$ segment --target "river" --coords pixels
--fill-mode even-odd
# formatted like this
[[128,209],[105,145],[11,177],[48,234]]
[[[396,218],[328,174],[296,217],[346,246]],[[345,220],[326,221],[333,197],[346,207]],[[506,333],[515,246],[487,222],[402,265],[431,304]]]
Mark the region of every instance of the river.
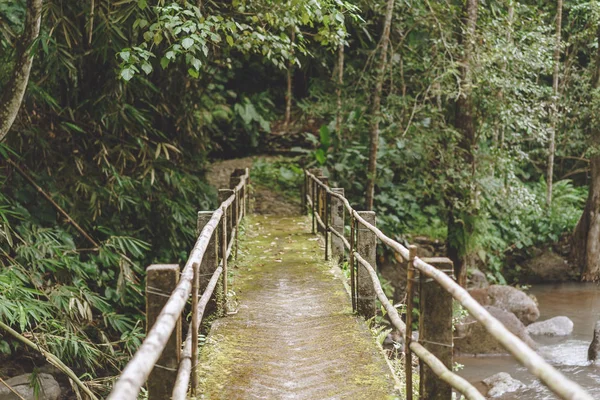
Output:
[[[576,382],[586,389],[595,398],[600,399],[600,363],[596,365],[590,365],[587,361],[587,349],[592,339],[594,323],[600,318],[600,287],[595,284],[572,283],[542,284],[532,286],[529,292],[537,297],[539,303],[540,315],[539,322],[556,316],[567,316],[574,322],[574,331],[570,336],[562,337],[547,337],[533,336],[534,340],[540,344],[538,352],[556,368],[570,379]],[[528,385],[528,390],[519,392],[515,395],[505,394],[501,399],[558,399],[551,392],[510,356],[494,356],[490,357],[469,357],[457,358],[454,360],[465,367],[458,373],[473,383],[478,383],[483,379],[499,372],[507,372],[514,378],[519,380]]]

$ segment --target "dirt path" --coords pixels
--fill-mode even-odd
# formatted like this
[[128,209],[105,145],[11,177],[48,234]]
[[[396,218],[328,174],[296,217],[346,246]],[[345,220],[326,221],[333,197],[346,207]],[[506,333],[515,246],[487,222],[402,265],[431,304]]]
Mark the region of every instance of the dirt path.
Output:
[[[272,191],[268,188],[254,183],[252,184],[253,214],[293,216],[300,214],[300,201],[287,198],[278,193]],[[230,175],[236,169],[251,168],[255,160],[259,158],[268,160],[278,158],[275,156],[261,156],[259,157],[250,157],[220,161],[211,164],[207,177],[208,182],[213,186],[217,188],[228,188]]]
[[248,218],[245,238],[240,243],[240,260],[231,286],[237,293],[240,304],[238,313],[215,322],[202,352],[200,363],[203,367],[200,376],[202,398],[218,399],[392,399],[393,385],[386,363],[365,323],[352,314],[348,295],[331,266],[323,260],[323,254],[316,236],[310,233],[310,221],[304,217],[254,216]]

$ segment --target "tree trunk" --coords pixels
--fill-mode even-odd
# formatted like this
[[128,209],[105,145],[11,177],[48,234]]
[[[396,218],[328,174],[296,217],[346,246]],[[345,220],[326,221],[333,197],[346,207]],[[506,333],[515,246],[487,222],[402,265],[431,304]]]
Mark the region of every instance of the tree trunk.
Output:
[[33,59],[30,47],[39,35],[41,21],[42,7],[42,0],[28,0],[24,27],[24,31],[17,44],[17,56],[11,78],[3,89],[3,93],[0,99],[0,143],[4,140],[14,121],[17,115],[26,90],[32,65]]
[[[593,126],[590,139],[590,144],[595,147],[595,151],[590,160],[591,174],[591,179],[588,197],[584,211],[575,229],[571,242],[571,261],[581,267],[581,281],[596,281],[600,280],[600,152],[600,131],[598,126]],[[595,70],[592,81],[593,95],[597,96],[600,89],[600,24],[597,29],[597,40],[599,46],[597,52]]]
[[337,82],[337,88],[336,93],[337,97],[336,120],[336,131],[341,144],[342,140],[341,139],[342,109],[342,89],[343,83],[344,61],[344,44],[340,43],[338,50],[338,63],[337,67],[338,71]]
[[455,127],[461,133],[460,146],[462,153],[462,161],[464,166],[470,169],[471,175],[471,182],[455,183],[450,198],[446,200],[448,212],[448,225],[447,246],[448,256],[454,263],[458,283],[464,287],[466,283],[468,264],[469,241],[475,230],[475,210],[473,209],[474,195],[471,184],[475,178],[475,163],[474,150],[476,142],[475,122],[473,117],[471,65],[474,48],[477,17],[478,0],[467,0],[463,14],[463,27],[460,42],[463,48],[460,70],[461,79],[460,84],[460,94],[455,105]]
[[552,126],[549,141],[549,148],[547,172],[547,192],[546,201],[548,208],[552,202],[553,176],[553,172],[555,149],[555,132],[557,128],[559,92],[559,68],[560,58],[561,36],[562,12],[563,0],[557,0],[557,7],[555,35],[554,61],[553,82],[553,95]]
[[[286,104],[284,124],[284,127],[287,132],[291,118],[292,94],[292,84],[293,62],[291,59],[288,63],[287,74],[287,89],[285,98]],[[291,37],[291,44],[290,57],[293,57],[294,51],[293,47],[295,40],[295,28],[292,28]]]
[[388,0],[386,10],[384,25],[381,42],[382,50],[381,48],[380,62],[377,74],[375,92],[374,90],[372,105],[372,119],[370,133],[370,146],[368,167],[367,176],[366,203],[366,210],[373,210],[374,191],[376,178],[377,159],[379,136],[379,124],[381,116],[381,98],[387,63],[387,50],[389,45],[389,41],[394,4],[394,0]]

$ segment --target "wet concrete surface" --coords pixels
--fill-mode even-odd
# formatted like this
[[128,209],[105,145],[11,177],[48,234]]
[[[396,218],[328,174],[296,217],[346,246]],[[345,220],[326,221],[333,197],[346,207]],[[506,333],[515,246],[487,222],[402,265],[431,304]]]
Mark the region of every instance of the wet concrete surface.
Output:
[[310,234],[310,221],[304,217],[253,216],[246,219],[246,233],[240,242],[239,263],[231,269],[230,286],[236,293],[238,304],[237,313],[215,321],[201,353],[199,378],[202,394],[198,398],[221,399],[388,399],[395,398],[391,373],[365,322],[352,314],[349,297],[338,274],[334,274],[332,265],[323,261],[323,250],[317,236]]

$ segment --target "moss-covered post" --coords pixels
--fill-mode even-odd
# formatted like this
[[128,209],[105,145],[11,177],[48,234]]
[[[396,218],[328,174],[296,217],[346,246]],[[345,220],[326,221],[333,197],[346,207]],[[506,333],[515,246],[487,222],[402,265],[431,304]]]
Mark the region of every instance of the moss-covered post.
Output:
[[[369,272],[363,265],[359,263],[357,274],[357,312],[366,319],[370,319],[376,315],[376,294]],[[376,258],[376,235],[360,222],[357,222],[357,252],[377,271]],[[371,211],[358,211],[359,216],[371,225],[376,226],[376,219],[375,212]]]
[[[453,363],[453,330],[452,326],[453,308],[453,300],[452,295],[439,285],[436,281],[421,274],[419,285],[420,289],[420,313],[419,342],[445,365],[451,371]],[[440,379],[436,375],[425,363],[420,362],[420,390],[421,398],[435,400],[452,400],[452,386]],[[441,258],[424,258],[423,260],[445,273],[454,278],[453,262],[449,259],[441,256]]]
[[[216,232],[213,232],[199,268],[199,293],[203,294],[210,280],[218,265],[218,241]],[[197,230],[197,234],[199,235],[203,228],[209,222],[213,215],[213,211],[198,211]],[[204,318],[214,313],[217,308],[214,294],[213,296],[205,309]]]
[[[318,185],[318,214],[321,220],[325,224],[327,224],[326,217],[327,196],[327,192],[322,186]],[[324,184],[324,185],[328,185],[328,178],[324,176],[319,176],[316,178]],[[326,234],[326,230],[320,225],[318,227],[318,232],[321,233]]]
[[[147,382],[148,396],[148,400],[161,400],[170,398],[173,390],[177,375],[177,369],[179,365],[182,337],[181,319],[179,319],[162,353],[150,375]],[[160,313],[167,302],[170,295],[177,285],[179,279],[180,269],[178,264],[156,264],[150,265],[147,269],[146,288],[146,301],[147,333],[153,327]]]
[[[343,235],[344,233],[344,205],[341,199],[331,195],[331,225],[334,230]],[[333,260],[339,263],[343,262],[344,256],[344,245],[342,239],[332,233],[331,236],[331,247]],[[344,196],[344,188],[331,188],[332,192],[339,194]]]

